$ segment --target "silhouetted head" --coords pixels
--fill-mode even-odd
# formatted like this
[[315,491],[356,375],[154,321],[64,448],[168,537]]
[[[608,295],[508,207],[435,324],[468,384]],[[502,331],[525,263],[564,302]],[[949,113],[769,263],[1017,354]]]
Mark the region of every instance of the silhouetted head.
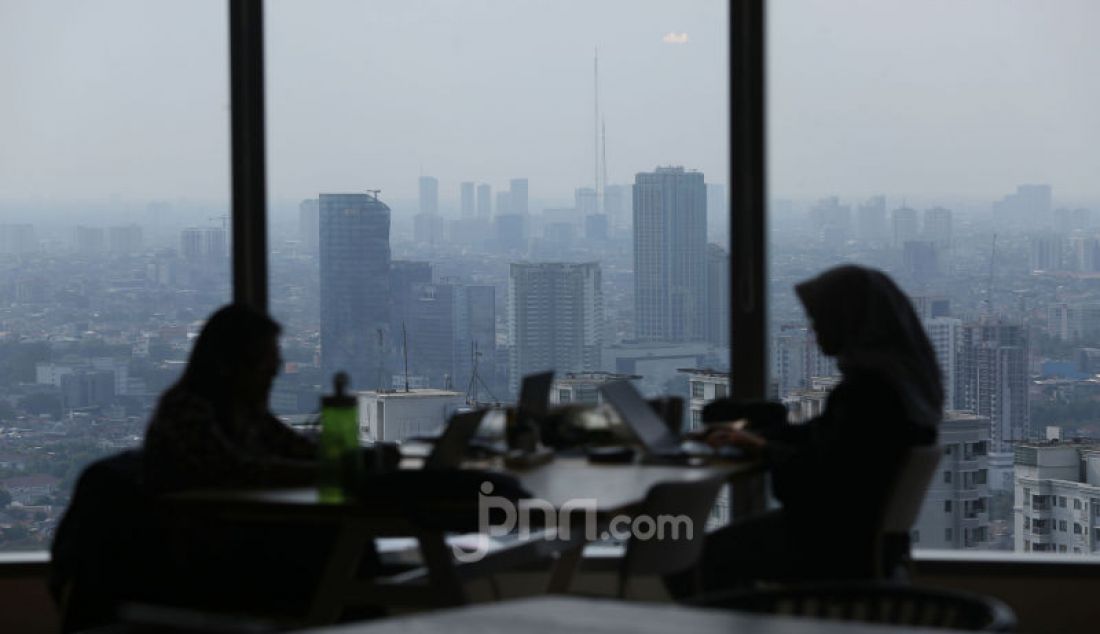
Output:
[[180,385],[219,404],[234,401],[252,404],[266,404],[272,383],[277,374],[280,361],[278,345],[279,325],[267,315],[244,305],[230,304],[216,311],[208,320],[194,344],[187,367],[180,381]]
[[851,265],[832,268],[816,277],[798,284],[795,290],[809,317],[820,348],[827,355],[836,357],[842,373],[859,367],[880,373],[899,386],[899,391],[907,392],[911,400],[918,399],[920,408],[934,409],[937,417],[943,405],[942,380],[935,353],[910,301],[890,278],[879,270]]

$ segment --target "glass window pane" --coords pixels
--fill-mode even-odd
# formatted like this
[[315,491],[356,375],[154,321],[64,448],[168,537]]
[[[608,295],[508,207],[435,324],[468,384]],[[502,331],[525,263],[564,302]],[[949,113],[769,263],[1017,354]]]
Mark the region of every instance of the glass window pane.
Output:
[[[728,16],[725,2],[627,1],[403,1],[266,4],[272,311],[284,325],[284,370],[276,385],[272,408],[290,421],[307,422],[336,370],[347,370],[362,398],[364,440],[393,440],[438,428],[459,407],[514,402],[523,376],[546,369],[558,372],[551,401],[596,405],[599,385],[614,378],[630,378],[646,396],[675,395],[696,414],[728,384]],[[427,400],[439,405],[398,425],[371,424],[384,402]]]
[[0,550],[45,550],[83,466],[96,459],[139,444],[159,394],[177,378],[204,318],[230,298],[227,225],[229,207],[228,98],[226,7],[222,0],[155,2],[6,2],[0,12],[0,84],[6,87],[0,103],[0,362],[0,527]]
[[[1082,440],[1096,437],[1100,414],[1093,401],[1100,357],[1100,193],[1095,176],[1099,169],[1100,114],[1093,105],[1100,94],[1092,77],[1100,59],[1100,48],[1089,27],[1100,17],[1100,7],[1084,0],[1059,3],[1057,10],[1037,0],[951,2],[805,1],[769,3],[768,74],[771,376],[779,396],[798,416],[834,386],[841,369],[815,344],[815,332],[792,290],[796,283],[844,262],[886,271],[908,296],[934,349],[946,396],[939,442],[966,447],[943,456],[944,477],[934,479],[916,527],[924,536],[921,548],[965,548],[1045,552],[1100,552],[1100,545],[1051,534],[1051,526],[1088,517],[1085,510],[1065,505],[1066,495],[1100,486]],[[947,515],[950,502],[971,512]],[[1013,512],[1014,497],[1024,510]]]

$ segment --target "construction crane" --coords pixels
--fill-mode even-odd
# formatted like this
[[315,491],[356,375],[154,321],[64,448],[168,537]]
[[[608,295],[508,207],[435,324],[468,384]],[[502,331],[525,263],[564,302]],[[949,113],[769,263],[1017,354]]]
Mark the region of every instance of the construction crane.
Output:
[[377,201],[378,200],[378,196],[382,190],[378,189],[366,189],[368,190],[364,190],[369,194],[371,194],[373,198]]

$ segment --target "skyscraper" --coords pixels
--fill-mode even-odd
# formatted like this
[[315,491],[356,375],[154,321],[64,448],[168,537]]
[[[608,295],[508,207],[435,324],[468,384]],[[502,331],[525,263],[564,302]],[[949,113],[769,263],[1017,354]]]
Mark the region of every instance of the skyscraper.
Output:
[[373,388],[386,383],[387,369],[384,351],[389,337],[390,278],[391,260],[389,240],[390,209],[373,194],[320,194],[319,210],[321,335],[321,362],[324,380],[329,381],[335,372],[343,370],[349,374],[352,386],[357,389]]
[[1028,380],[1028,339],[1026,329],[1022,326],[993,319],[984,319],[978,322],[966,324],[963,329],[961,346],[960,385],[966,409],[990,418],[993,452],[1011,451],[1011,442],[1030,438],[1030,422]]
[[522,215],[528,214],[528,178],[517,178],[510,181],[509,204],[511,213]]
[[604,213],[609,217],[609,224],[612,229],[619,229],[629,227],[631,220],[631,214],[625,212],[624,207],[629,191],[629,186],[619,185],[607,185],[604,190]]
[[319,201],[315,198],[302,200],[299,206],[299,238],[301,242],[303,251],[309,254],[316,254],[318,250],[319,220]]
[[706,285],[706,190],[703,173],[685,171],[683,167],[658,167],[653,173],[637,173],[633,193],[633,217],[636,338],[643,341],[697,341],[706,339],[707,290]]
[[137,253],[142,249],[142,241],[143,232],[141,226],[134,224],[110,227],[108,231],[108,238],[110,253],[118,255],[125,255]]
[[500,191],[496,193],[495,208],[495,214],[498,216],[511,214],[510,192],[506,191]]
[[575,189],[575,208],[578,215],[585,216],[599,213],[598,199],[596,189],[585,187]]
[[402,343],[399,336],[403,327],[409,320],[408,310],[414,287],[419,284],[430,284],[434,278],[431,263],[423,261],[394,260],[391,264],[390,273],[390,331],[392,335],[388,344],[391,354],[392,367],[397,368],[401,366],[402,358]]
[[477,186],[477,216],[482,219],[488,220],[492,214],[492,190],[489,184],[482,183]]
[[509,380],[511,393],[516,393],[523,376],[535,372],[550,370],[560,373],[598,370],[601,361],[603,320],[603,299],[601,273],[598,263],[512,263],[510,273],[508,302],[510,347]]
[[871,198],[859,205],[857,221],[857,238],[866,245],[881,245],[887,242],[886,208],[885,197],[880,195]]
[[461,218],[466,219],[474,218],[475,212],[475,184],[472,182],[463,182],[460,187],[461,199]]
[[[466,392],[473,368],[475,354],[485,361],[495,356],[495,288],[491,286],[473,285],[458,283],[423,283],[414,285],[406,306],[409,367],[411,374],[425,378],[429,386]],[[486,361],[485,367],[479,367],[479,373],[486,384],[491,384],[494,374],[492,364]]]
[[419,177],[419,212],[425,214],[438,214],[439,210],[438,201],[438,181],[435,177],[425,176]]
[[994,219],[1001,227],[1022,228],[1033,228],[1038,225],[1047,223],[1051,217],[1052,199],[1052,189],[1050,185],[1019,185],[1015,193],[1006,196],[1000,200],[993,203],[993,211]]
[[840,204],[838,196],[831,196],[818,201],[810,211],[811,223],[817,238],[824,244],[835,248],[844,244],[851,237],[851,206]]
[[892,244],[895,249],[903,249],[906,242],[914,241],[919,239],[919,223],[917,211],[914,209],[906,207],[902,207],[892,211]]
[[952,246],[953,232],[953,215],[951,210],[940,207],[925,210],[923,221],[923,232],[924,240],[931,242],[940,250],[947,250]]
[[728,346],[730,338],[730,260],[729,253],[721,247],[715,244],[707,244],[707,340],[717,346]]
[[1030,257],[1030,268],[1035,271],[1059,271],[1066,270],[1067,259],[1066,254],[1068,240],[1061,235],[1051,232],[1029,235]]
[[965,404],[959,386],[960,351],[962,339],[963,322],[959,319],[944,316],[931,318],[922,320],[926,332],[935,352],[940,369],[944,396],[944,410],[965,409]]
[[74,231],[74,246],[76,251],[84,255],[96,255],[100,254],[104,251],[105,243],[105,235],[102,227],[77,226]]

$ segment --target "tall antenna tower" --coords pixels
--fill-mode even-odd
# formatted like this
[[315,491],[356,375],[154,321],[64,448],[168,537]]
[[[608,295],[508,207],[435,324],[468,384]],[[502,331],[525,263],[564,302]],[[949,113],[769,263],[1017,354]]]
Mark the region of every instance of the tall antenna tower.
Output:
[[599,90],[598,59],[598,48],[594,48],[594,100],[593,139],[594,143],[593,147],[594,151],[594,183],[596,202],[596,212],[599,213],[601,205],[600,160],[600,127]]
[[[601,146],[602,178],[603,194],[606,194],[607,178],[606,143],[606,124],[601,116]],[[598,194],[598,211],[607,212],[602,197]]]

